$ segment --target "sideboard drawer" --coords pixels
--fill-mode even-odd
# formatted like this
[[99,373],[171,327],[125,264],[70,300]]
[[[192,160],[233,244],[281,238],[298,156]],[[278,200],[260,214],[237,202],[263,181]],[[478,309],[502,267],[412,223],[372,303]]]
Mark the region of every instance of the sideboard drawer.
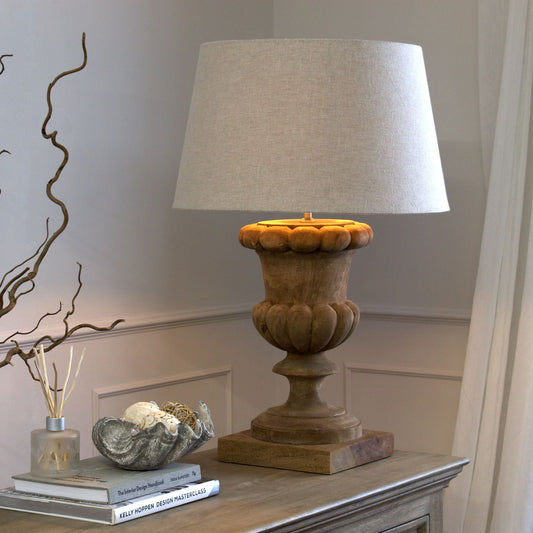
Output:
[[382,532],[383,533],[430,533],[430,519],[429,514],[420,518],[398,526],[392,528]]

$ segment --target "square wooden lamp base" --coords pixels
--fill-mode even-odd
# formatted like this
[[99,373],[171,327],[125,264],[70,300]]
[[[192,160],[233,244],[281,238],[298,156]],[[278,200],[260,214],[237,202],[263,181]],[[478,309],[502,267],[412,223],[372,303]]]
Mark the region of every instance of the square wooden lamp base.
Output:
[[332,474],[374,461],[388,457],[392,454],[394,445],[393,434],[388,432],[364,430],[361,438],[349,442],[336,444],[302,445],[272,443],[252,438],[249,430],[218,438],[218,461],[242,464],[324,474]]

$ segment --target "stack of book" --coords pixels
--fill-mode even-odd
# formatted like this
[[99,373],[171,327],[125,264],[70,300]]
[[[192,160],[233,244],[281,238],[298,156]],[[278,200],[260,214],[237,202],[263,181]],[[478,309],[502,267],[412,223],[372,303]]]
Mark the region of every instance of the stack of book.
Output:
[[220,489],[219,480],[202,478],[199,464],[173,463],[157,470],[149,471],[128,471],[116,467],[104,457],[94,457],[80,461],[80,472],[75,476],[64,478],[45,478],[33,476],[29,473],[13,476],[14,487],[0,489],[0,508],[52,515],[109,524],[115,524],[137,518],[218,494]]

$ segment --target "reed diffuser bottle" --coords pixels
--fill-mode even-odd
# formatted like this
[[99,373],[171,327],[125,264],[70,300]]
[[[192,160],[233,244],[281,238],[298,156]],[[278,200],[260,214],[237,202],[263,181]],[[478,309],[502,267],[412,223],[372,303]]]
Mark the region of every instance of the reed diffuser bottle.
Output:
[[74,387],[84,355],[83,351],[72,384],[67,394],[67,389],[72,367],[73,351],[71,346],[66,377],[62,388],[58,388],[57,379],[57,368],[53,363],[54,379],[53,387],[49,381],[44,350],[41,345],[40,352],[35,354],[35,365],[49,414],[46,418],[46,428],[31,431],[31,474],[42,477],[69,477],[77,474],[79,470],[80,446],[80,432],[74,429],[65,429],[65,419],[63,415],[63,408]]
[[65,417],[54,417],[46,416],[46,428],[35,430],[31,432],[31,474],[43,477],[64,477],[76,475],[79,470],[80,440],[80,432],[74,429],[65,429]]

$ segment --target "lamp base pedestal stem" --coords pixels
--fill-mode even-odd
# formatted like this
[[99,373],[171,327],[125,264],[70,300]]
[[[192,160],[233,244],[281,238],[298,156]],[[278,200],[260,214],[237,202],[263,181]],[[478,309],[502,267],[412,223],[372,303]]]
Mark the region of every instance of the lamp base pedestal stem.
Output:
[[393,451],[393,433],[378,431],[364,430],[362,437],[345,443],[308,445],[282,444],[263,441],[253,438],[248,431],[232,434],[218,439],[218,460],[225,462],[324,474],[332,474],[342,471],[390,456]]
[[251,423],[251,436],[264,441],[288,444],[329,444],[346,442],[356,440],[362,436],[362,426],[359,420],[347,412],[344,408],[331,405],[322,400],[319,393],[323,379],[336,372],[336,365],[328,359],[325,352],[309,354],[288,353],[285,359],[275,364],[273,371],[288,378],[290,386],[289,397],[284,404],[270,408],[256,417]]

